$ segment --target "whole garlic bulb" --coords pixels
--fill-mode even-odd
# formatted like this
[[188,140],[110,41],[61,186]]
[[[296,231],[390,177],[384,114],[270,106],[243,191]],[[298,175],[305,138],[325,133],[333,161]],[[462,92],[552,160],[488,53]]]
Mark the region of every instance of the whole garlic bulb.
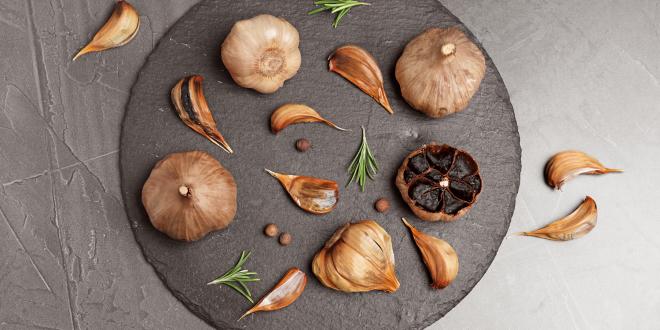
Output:
[[363,220],[356,223],[349,223],[339,228],[314,257],[312,268],[314,273],[321,283],[329,288],[346,292],[363,292],[377,290],[388,292],[395,292],[400,285],[395,272],[395,265],[391,239],[388,233],[373,220]]
[[271,15],[262,14],[249,19],[236,22],[221,46],[221,53],[222,61],[236,83],[244,88],[251,88],[261,93],[270,94],[281,88],[284,82],[296,74],[301,64],[301,55],[299,49],[299,34],[295,27],[285,20]]
[[410,41],[406,46],[396,65],[395,76],[401,88],[402,95],[411,107],[433,118],[439,118],[465,109],[468,105],[470,100],[478,89],[485,74],[485,59],[479,48],[458,28],[454,27],[448,29],[432,28],[427,30]]

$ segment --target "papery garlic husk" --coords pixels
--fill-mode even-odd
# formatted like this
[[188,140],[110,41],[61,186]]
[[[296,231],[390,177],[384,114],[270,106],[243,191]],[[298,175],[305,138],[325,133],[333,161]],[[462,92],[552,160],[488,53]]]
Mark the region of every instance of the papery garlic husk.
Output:
[[407,44],[396,65],[395,75],[400,86],[402,95],[410,106],[432,118],[439,118],[463,110],[467,107],[472,96],[476,93],[485,74],[486,67],[484,56],[478,47],[457,27],[452,27],[447,29],[435,28],[429,29],[416,37]]
[[295,27],[282,18],[264,14],[256,16],[250,19],[242,20],[235,23],[222,45],[221,50],[222,61],[236,83],[243,87],[253,89],[261,93],[269,94],[274,92],[283,86],[284,82],[296,75],[301,63],[301,55],[299,49],[299,34]]
[[413,226],[404,218],[402,218],[404,225],[408,227],[421,254],[424,262],[429,272],[432,282],[431,286],[436,289],[442,289],[449,285],[457,276],[459,268],[459,262],[457,253],[449,243],[436,237],[426,234],[418,230]]
[[307,278],[305,273],[299,269],[294,267],[288,270],[287,272],[279,282],[263,297],[250,309],[244,314],[243,314],[239,320],[250,314],[257,312],[278,310],[286,307],[290,305],[298,299],[305,289]]
[[388,292],[395,292],[400,285],[395,272],[395,263],[390,235],[373,220],[363,220],[355,223],[348,223],[337,230],[320,251],[314,257],[312,267],[314,273],[319,281],[328,288],[346,292],[363,292],[377,290]]
[[555,189],[559,190],[566,181],[576,176],[583,174],[596,175],[617,172],[624,172],[620,169],[606,168],[596,159],[580,151],[564,151],[554,155],[547,163],[545,169],[545,173],[546,183]]
[[142,189],[142,202],[151,222],[155,228],[174,239],[188,241],[198,240],[210,232],[225,228],[233,221],[237,208],[237,190],[235,182],[230,172],[226,169],[212,156],[202,151],[192,151],[170,154],[156,164],[152,170]]
[[302,104],[286,104],[274,110],[271,116],[270,123],[272,132],[276,134],[288,126],[293,124],[319,122],[339,130],[346,131],[346,129],[340,127],[328,120],[324,118],[309,106]]
[[518,235],[529,236],[558,241],[566,241],[581,238],[593,230],[597,223],[597,206],[594,200],[588,195],[577,209],[567,216],[561,219],[557,220],[546,226],[534,231],[517,233]]
[[226,141],[222,134],[218,131],[217,126],[204,95],[202,83],[204,78],[196,74],[182,79],[171,89],[171,100],[180,119],[189,127],[209,140],[213,143],[229,153],[233,153],[232,149]]
[[352,83],[375,100],[389,113],[394,114],[385,92],[382,74],[376,61],[371,54],[362,48],[356,45],[346,45],[336,49],[329,58],[329,71],[337,73]]
[[140,21],[139,15],[134,7],[124,0],[119,0],[116,4],[112,14],[106,22],[94,36],[90,42],[73,57],[74,62],[79,57],[88,53],[101,51],[125,45],[133,39],[139,31]]
[[325,214],[330,212],[335,208],[339,198],[339,192],[337,183],[333,181],[306,176],[292,175],[277,173],[267,169],[264,170],[277,179],[285,189],[296,204],[305,211],[315,214]]

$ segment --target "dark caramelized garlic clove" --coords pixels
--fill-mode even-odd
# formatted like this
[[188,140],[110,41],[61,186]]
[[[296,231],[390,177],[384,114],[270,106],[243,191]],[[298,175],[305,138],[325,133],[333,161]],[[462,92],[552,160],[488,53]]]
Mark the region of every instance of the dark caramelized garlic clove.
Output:
[[282,174],[265,169],[269,174],[278,179],[282,186],[286,189],[290,196],[297,205],[304,210],[314,214],[324,214],[328,213],[334,209],[338,201],[339,195],[338,184],[334,181],[326,180],[313,177]]
[[309,106],[302,104],[286,104],[276,109],[271,115],[270,126],[271,124],[271,131],[275,134],[279,133],[282,130],[290,125],[301,123],[305,123],[320,122],[339,130],[346,131],[346,130],[325,119],[317,112]]
[[197,75],[193,75],[182,79],[171,89],[171,99],[177,113],[181,120],[189,127],[229,153],[233,153],[233,151],[222,135],[217,129],[217,125],[203,93],[203,77]]
[[284,308],[290,305],[297,300],[304,290],[306,285],[307,280],[306,273],[295,267],[288,270],[288,271],[284,276],[274,287],[249,310],[244,314],[243,314],[239,320],[250,314],[262,311],[272,311]]
[[340,75],[352,83],[375,100],[389,113],[394,114],[384,89],[383,78],[380,70],[376,61],[371,54],[362,48],[356,45],[347,45],[337,48],[329,58],[329,70]]
[[404,218],[402,218],[404,225],[410,230],[414,240],[422,256],[424,262],[428,270],[432,280],[432,287],[438,289],[446,288],[457,276],[459,268],[459,262],[458,257],[454,249],[448,242],[433,236],[424,233],[418,230],[413,226]]
[[583,174],[595,175],[618,172],[624,172],[620,169],[607,168],[594,158],[580,151],[564,151],[554,155],[547,163],[545,169],[545,176],[547,184],[555,189],[560,190],[563,184],[568,180],[576,176]]
[[534,231],[517,233],[518,235],[529,236],[551,240],[560,241],[567,241],[583,237],[596,227],[597,219],[597,206],[594,200],[588,195],[580,206],[570,214],[563,218],[555,221],[544,227]]

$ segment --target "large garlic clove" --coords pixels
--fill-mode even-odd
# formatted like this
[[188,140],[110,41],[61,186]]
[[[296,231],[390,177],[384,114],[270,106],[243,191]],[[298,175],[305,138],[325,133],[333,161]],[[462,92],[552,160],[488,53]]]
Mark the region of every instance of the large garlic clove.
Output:
[[314,257],[312,267],[314,273],[321,283],[328,288],[346,292],[363,292],[377,290],[388,292],[395,292],[399,287],[399,282],[396,276],[393,250],[389,234],[373,220],[363,220],[356,223],[349,223],[339,228]]
[[517,233],[518,235],[535,237],[558,241],[567,241],[583,237],[596,227],[597,221],[597,206],[594,200],[588,195],[577,209],[567,216],[555,221],[544,227],[534,231]]
[[478,46],[473,43],[461,30],[455,27],[445,29],[435,28],[429,29],[416,37],[407,44],[396,65],[395,76],[400,86],[402,95],[410,106],[432,118],[439,118],[465,109],[468,105],[470,100],[479,88],[486,71],[485,59]]
[[133,39],[139,31],[140,21],[139,15],[133,6],[123,0],[119,0],[116,4],[112,14],[106,22],[94,36],[90,42],[73,57],[74,62],[79,57],[88,53],[101,51],[125,45]]
[[336,125],[330,121],[320,116],[315,110],[308,106],[301,104],[286,104],[274,110],[271,116],[270,123],[272,132],[276,134],[288,126],[294,124],[303,123],[320,122],[339,130],[346,131],[346,130]]
[[329,58],[329,70],[338,74],[345,78],[379,103],[388,113],[393,114],[393,111],[387,98],[384,88],[383,78],[380,70],[373,56],[361,47],[354,45],[346,45],[336,49]]
[[292,304],[301,295],[305,288],[307,280],[306,274],[298,268],[290,268],[279,282],[263,297],[250,309],[244,314],[243,314],[239,320],[250,314],[257,312],[278,310],[286,307]]
[[424,233],[418,230],[413,226],[404,218],[402,218],[404,225],[408,227],[421,254],[424,262],[428,270],[432,280],[432,287],[438,289],[446,288],[457,276],[459,268],[459,262],[457,254],[451,245],[445,241],[436,237]]
[[240,86],[253,89],[261,93],[271,94],[282,87],[285,81],[293,77],[298,71],[301,61],[301,55],[299,49],[299,34],[295,27],[285,20],[271,15],[259,15],[252,18],[236,22],[221,46],[221,53],[222,61],[236,83]]
[[583,174],[596,175],[617,172],[624,172],[620,169],[606,168],[596,159],[580,151],[564,151],[554,155],[547,163],[545,169],[545,176],[547,184],[555,189],[559,190],[566,181],[576,176]]
[[325,214],[331,212],[335,207],[338,201],[339,195],[338,185],[335,181],[327,180],[306,176],[290,175],[278,173],[265,169],[269,174],[278,179],[282,186],[286,189],[290,196],[297,205],[304,210],[314,214]]
[[171,89],[171,100],[179,117],[186,125],[212,142],[230,154],[234,152],[216,127],[216,123],[203,93],[203,85],[202,87],[203,78],[198,75],[193,75],[182,79]]

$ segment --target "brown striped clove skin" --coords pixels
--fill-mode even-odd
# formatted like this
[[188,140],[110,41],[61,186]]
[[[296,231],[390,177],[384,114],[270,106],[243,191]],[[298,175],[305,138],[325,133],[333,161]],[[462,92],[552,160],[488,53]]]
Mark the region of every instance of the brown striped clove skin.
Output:
[[569,150],[560,152],[554,155],[547,163],[545,169],[545,178],[548,185],[556,190],[560,190],[564,183],[576,176],[583,174],[596,175],[619,172],[624,172],[620,169],[607,168],[601,164],[598,160],[580,151]]
[[588,195],[577,209],[565,217],[555,221],[544,227],[530,232],[521,232],[516,235],[529,236],[557,241],[566,241],[580,238],[586,235],[594,229],[597,223],[597,206],[594,200]]
[[339,192],[337,182],[308,176],[291,175],[278,173],[265,169],[270,175],[276,178],[285,189],[293,200],[299,207],[308,212],[319,215],[329,213],[335,208],[339,198]]
[[275,311],[287,307],[297,300],[303,292],[305,288],[307,280],[306,273],[295,267],[288,270],[287,272],[279,282],[263,297],[250,309],[239,318],[239,320],[255,312],[268,311]]
[[293,124],[306,123],[312,123],[316,122],[325,124],[338,130],[347,131],[347,130],[336,125],[332,122],[324,118],[317,112],[309,106],[302,104],[297,104],[290,103],[281,106],[271,113],[270,124],[272,133],[277,134],[285,128]]

